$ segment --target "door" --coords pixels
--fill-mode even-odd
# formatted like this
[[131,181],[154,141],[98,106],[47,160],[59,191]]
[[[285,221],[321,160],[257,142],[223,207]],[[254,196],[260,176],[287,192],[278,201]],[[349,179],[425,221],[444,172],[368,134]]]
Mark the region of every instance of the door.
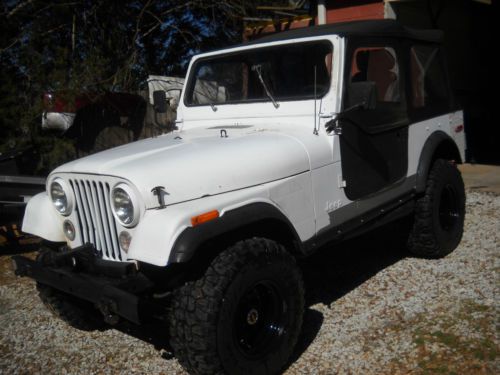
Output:
[[408,163],[408,121],[406,107],[403,64],[401,63],[400,50],[395,43],[385,42],[359,43],[355,44],[348,49],[346,69],[344,77],[346,83],[345,87],[343,105],[344,110],[360,104],[359,87],[370,87],[375,100],[371,109],[355,109],[344,114],[339,121],[341,127],[340,144],[342,172],[346,184],[345,193],[350,200],[357,200],[375,193],[401,180],[406,176]]

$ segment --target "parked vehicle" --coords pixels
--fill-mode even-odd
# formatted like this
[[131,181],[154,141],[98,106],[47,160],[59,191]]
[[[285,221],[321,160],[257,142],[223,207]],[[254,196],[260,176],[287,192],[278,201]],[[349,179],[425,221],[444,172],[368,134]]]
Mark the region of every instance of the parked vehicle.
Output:
[[[184,82],[184,78],[153,75],[150,75],[147,80],[147,91],[137,93],[113,92],[83,92],[76,95],[68,91],[49,92],[44,93],[43,98],[44,109],[42,115],[42,129],[63,131],[64,132],[70,129],[74,123],[77,116],[80,117],[83,111],[90,107],[98,108],[99,112],[103,119],[107,117],[114,117],[118,124],[122,125],[138,116],[141,122],[144,120],[145,105],[144,100],[149,101],[153,106],[153,91],[162,90],[168,93],[168,98],[172,103],[171,107],[175,109],[179,99],[180,94]],[[171,116],[167,119],[162,119],[163,123],[159,122],[158,126],[168,127],[169,123],[175,120],[175,116]],[[106,126],[101,121],[100,127]],[[88,126],[85,122],[86,118],[82,120]]]
[[[41,126],[46,133],[69,140],[74,146],[74,158],[87,155],[141,139],[171,131],[174,126],[176,103],[178,103],[184,80],[183,78],[162,76],[149,76],[147,82],[148,89],[139,93],[107,92],[83,92],[76,95],[63,91],[45,93],[43,97],[44,107]],[[43,156],[35,146],[17,148],[0,155],[0,233],[10,245],[16,247],[22,235],[17,229],[20,225],[26,204],[31,197],[45,190],[46,174],[37,170]],[[161,90],[167,93],[165,100],[169,100],[172,104],[167,112],[160,114],[153,109],[153,91]]]
[[[463,114],[453,109],[441,49],[441,31],[407,29],[394,21],[384,20],[320,26],[275,34],[247,44],[195,56],[191,61],[177,112],[176,129],[171,133],[132,143],[62,165],[48,176],[47,190],[29,201],[22,229],[54,244],[41,252],[37,261],[15,256],[16,274],[36,279],[41,300],[69,324],[85,330],[123,318],[141,325],[150,317],[168,320],[171,344],[181,364],[191,373],[274,374],[282,370],[292,353],[302,326],[305,291],[296,258],[310,255],[325,244],[334,244],[405,216],[413,215],[413,225],[408,236],[408,250],[415,255],[433,258],[445,256],[458,246],[463,232],[465,195],[463,183],[456,165],[464,159]],[[165,111],[165,94],[159,91],[154,94],[157,111]]]
[[0,251],[5,250],[8,246],[10,250],[19,249],[25,244],[25,237],[20,232],[23,215],[26,204],[32,196],[33,196],[45,190],[45,177],[28,173],[35,170],[38,157],[36,150],[32,147],[23,147],[0,154]]

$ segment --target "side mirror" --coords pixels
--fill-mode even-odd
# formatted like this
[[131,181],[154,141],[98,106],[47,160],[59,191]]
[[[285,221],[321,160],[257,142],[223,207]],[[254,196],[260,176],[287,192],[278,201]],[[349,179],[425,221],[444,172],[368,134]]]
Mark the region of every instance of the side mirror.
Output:
[[153,107],[156,113],[166,113],[169,105],[166,95],[166,92],[162,90],[157,90],[153,92]]
[[372,110],[376,108],[377,98],[377,90],[376,83],[372,81],[366,81],[362,82],[355,82],[351,83],[348,87],[348,97],[350,105],[360,105],[364,109]]

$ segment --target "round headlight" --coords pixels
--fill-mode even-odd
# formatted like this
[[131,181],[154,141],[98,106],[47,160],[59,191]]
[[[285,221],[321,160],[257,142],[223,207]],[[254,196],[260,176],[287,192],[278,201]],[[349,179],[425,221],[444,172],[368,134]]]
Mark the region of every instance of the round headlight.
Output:
[[121,224],[127,227],[131,227],[137,224],[139,207],[135,204],[134,199],[134,192],[127,186],[123,184],[116,186],[112,191],[111,198],[113,211],[116,217]]
[[65,182],[60,179],[56,179],[51,183],[50,188],[50,196],[55,207],[58,212],[66,216],[70,214],[73,207],[72,200],[70,195],[69,190]]

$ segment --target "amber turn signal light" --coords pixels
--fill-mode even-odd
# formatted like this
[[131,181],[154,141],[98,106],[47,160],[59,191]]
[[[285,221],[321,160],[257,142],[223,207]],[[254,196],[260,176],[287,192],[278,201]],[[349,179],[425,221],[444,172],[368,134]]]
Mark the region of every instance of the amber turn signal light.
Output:
[[191,218],[191,223],[193,227],[201,224],[215,219],[219,217],[219,213],[217,210],[213,210]]

